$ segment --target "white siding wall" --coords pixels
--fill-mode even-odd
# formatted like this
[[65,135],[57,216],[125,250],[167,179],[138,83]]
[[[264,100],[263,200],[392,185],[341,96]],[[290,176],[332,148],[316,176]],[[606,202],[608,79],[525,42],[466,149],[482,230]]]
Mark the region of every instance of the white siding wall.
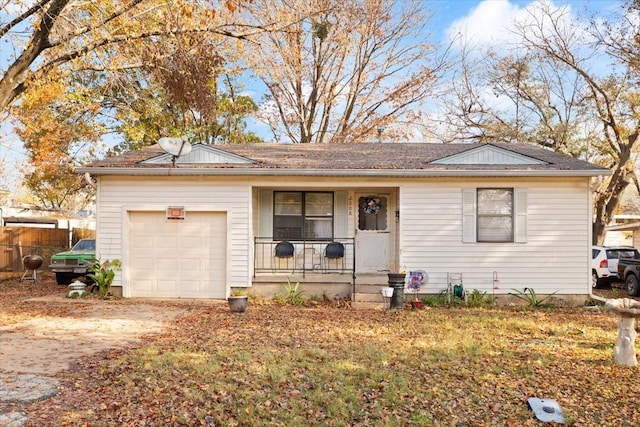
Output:
[[[207,182],[200,178],[130,177],[101,177],[99,180],[97,224],[97,256],[101,259],[119,259],[126,263],[127,256],[127,212],[136,210],[163,211],[170,205],[185,206],[187,217],[190,211],[214,211],[227,212],[227,252],[228,268],[227,277],[229,286],[250,286],[252,274],[251,254],[254,247],[250,239],[252,222],[250,215],[252,207],[251,188],[248,183],[235,183],[229,182],[215,183]],[[122,274],[118,274],[114,282],[115,286],[126,286],[127,267],[124,263]]]
[[[400,192],[400,260],[407,270],[420,269],[429,273],[429,282],[425,288],[428,293],[446,289],[448,272],[462,272],[465,290],[477,289],[491,294],[493,290],[493,271],[497,272],[500,282],[495,294],[506,294],[515,289],[533,288],[536,293],[585,294],[589,293],[590,198],[587,178],[569,180],[549,179],[497,181],[465,179],[456,181],[442,180],[402,185]],[[527,191],[527,241],[523,243],[462,243],[462,188],[511,187]]]
[[[533,288],[537,293],[588,294],[590,289],[590,252],[591,204],[589,178],[555,179],[551,178],[455,179],[402,179],[278,178],[261,179],[189,177],[101,177],[99,181],[99,211],[97,217],[98,256],[102,259],[126,259],[126,210],[163,210],[169,205],[185,205],[188,216],[190,210],[228,212],[228,286],[250,286],[252,277],[253,241],[254,232],[260,234],[259,193],[250,188],[269,188],[328,189],[345,191],[351,205],[347,211],[349,236],[353,235],[357,210],[353,194],[361,188],[399,188],[399,262],[408,270],[422,269],[429,273],[429,282],[424,289],[427,293],[445,289],[447,272],[463,272],[463,282],[466,290],[478,289],[491,295],[493,272],[497,271],[500,282],[496,294],[506,294],[515,289]],[[462,204],[463,188],[510,187],[527,191],[527,240],[523,243],[462,243]],[[121,285],[121,275],[117,275],[115,285]]]

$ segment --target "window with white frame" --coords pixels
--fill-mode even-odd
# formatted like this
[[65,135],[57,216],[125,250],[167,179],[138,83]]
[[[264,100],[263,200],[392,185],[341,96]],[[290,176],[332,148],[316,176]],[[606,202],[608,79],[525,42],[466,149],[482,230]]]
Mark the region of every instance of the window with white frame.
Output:
[[463,189],[463,242],[494,243],[522,243],[527,241],[527,193],[525,189],[503,188],[477,188],[477,189]]
[[332,192],[311,192],[277,191],[274,195],[273,226],[273,233],[274,239],[285,240],[331,240],[333,236],[333,208],[334,200]]
[[501,188],[485,188],[481,189],[477,189],[477,242],[513,242],[514,238],[513,201],[513,189]]

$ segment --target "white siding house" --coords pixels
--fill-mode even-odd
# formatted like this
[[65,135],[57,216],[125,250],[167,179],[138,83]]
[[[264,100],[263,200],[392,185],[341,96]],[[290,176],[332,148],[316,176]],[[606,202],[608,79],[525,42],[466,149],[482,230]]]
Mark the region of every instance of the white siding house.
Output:
[[[97,182],[97,250],[99,259],[120,259],[124,268],[114,284],[127,297],[226,298],[233,288],[249,288],[257,294],[272,295],[288,279],[301,282],[310,295],[349,296],[356,301],[359,293],[374,292],[386,283],[386,273],[395,267],[408,271],[422,270],[429,276],[420,293],[439,293],[447,288],[449,274],[460,274],[467,291],[475,289],[500,297],[525,288],[574,300],[587,297],[591,288],[589,263],[592,209],[591,178],[609,174],[608,170],[573,158],[525,144],[359,144],[307,145],[262,144],[214,146],[195,144],[189,154],[176,159],[156,146],[84,166],[78,172],[90,174]],[[292,252],[281,256],[277,243],[291,242]],[[326,251],[332,241],[342,248],[337,256]],[[172,208],[185,216],[175,220]]]

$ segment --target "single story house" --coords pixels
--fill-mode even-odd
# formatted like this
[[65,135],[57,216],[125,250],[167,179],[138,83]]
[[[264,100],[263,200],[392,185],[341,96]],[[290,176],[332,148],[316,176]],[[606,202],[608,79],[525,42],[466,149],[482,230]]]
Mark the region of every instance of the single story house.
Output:
[[158,145],[95,162],[77,169],[97,183],[97,255],[101,260],[120,259],[123,267],[113,285],[125,297],[226,298],[234,288],[249,288],[253,294],[268,296],[281,291],[288,280],[300,283],[307,296],[351,298],[357,302],[360,295],[375,295],[373,300],[380,302],[380,287],[386,286],[389,271],[425,272],[420,294],[441,293],[460,281],[466,291],[477,290],[499,298],[528,287],[541,295],[556,293],[558,297],[582,303],[591,292],[590,253],[592,230],[592,178],[609,174],[610,170],[530,144],[436,144],[420,143],[264,144],[217,145],[194,144],[186,155],[177,156],[166,152]]

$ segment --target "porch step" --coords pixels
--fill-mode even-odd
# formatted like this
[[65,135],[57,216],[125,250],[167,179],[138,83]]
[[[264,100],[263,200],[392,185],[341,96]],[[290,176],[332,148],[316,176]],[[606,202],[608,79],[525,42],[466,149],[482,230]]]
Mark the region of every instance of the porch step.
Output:
[[357,274],[355,281],[357,286],[376,286],[380,287],[388,285],[388,277],[386,273],[380,273],[378,274]]
[[352,303],[352,308],[363,309],[384,309],[385,307],[384,301],[380,290],[387,285],[369,284],[357,284]]
[[382,288],[388,287],[387,284],[356,284],[355,289],[355,294],[373,295],[377,295],[380,299],[382,298],[381,293]]

